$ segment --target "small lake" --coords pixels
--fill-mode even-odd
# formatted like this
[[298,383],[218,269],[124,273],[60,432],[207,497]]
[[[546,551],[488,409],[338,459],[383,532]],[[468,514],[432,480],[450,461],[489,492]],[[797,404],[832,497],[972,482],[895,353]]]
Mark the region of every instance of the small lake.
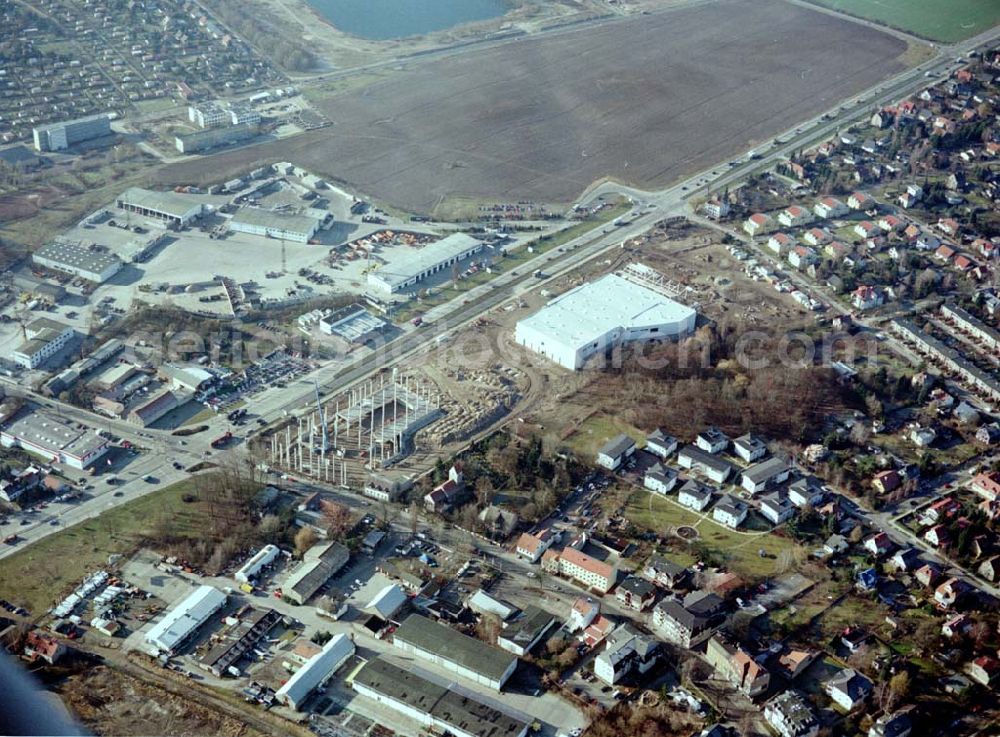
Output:
[[384,40],[409,37],[447,29],[466,23],[500,17],[511,8],[507,0],[306,0],[319,15],[343,32],[367,39]]

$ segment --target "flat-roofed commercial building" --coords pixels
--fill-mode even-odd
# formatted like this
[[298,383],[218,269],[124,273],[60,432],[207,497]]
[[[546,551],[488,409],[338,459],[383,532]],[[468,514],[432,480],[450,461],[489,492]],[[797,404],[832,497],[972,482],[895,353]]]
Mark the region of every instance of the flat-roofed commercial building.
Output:
[[450,734],[459,737],[525,737],[532,720],[524,716],[511,714],[486,700],[459,689],[453,684],[440,683],[429,674],[410,667],[405,668],[382,657],[377,657],[366,664],[353,678],[352,687],[357,693],[410,718],[421,724],[431,733]]
[[367,280],[368,285],[384,292],[392,294],[414,286],[425,279],[450,267],[481,251],[485,247],[483,243],[468,235],[461,233],[455,233],[435,242],[422,247],[413,249],[413,253],[393,261],[368,273]]
[[40,266],[79,277],[98,284],[104,283],[118,272],[122,267],[122,262],[116,255],[71,244],[53,243],[42,247],[32,255],[32,261]]
[[315,690],[330,679],[335,672],[355,653],[355,643],[346,635],[341,633],[333,636],[323,647],[321,651],[310,658],[283,684],[276,694],[276,698],[297,711],[301,711],[306,701]]
[[229,111],[220,105],[213,103],[207,103],[196,106],[188,106],[188,115],[189,121],[194,123],[203,129],[226,125],[229,123],[230,119]]
[[108,449],[107,441],[90,428],[82,428],[77,424],[43,412],[36,412],[15,420],[6,425],[0,433],[0,444],[6,448],[21,448],[43,457],[50,461],[61,463],[76,469],[84,469],[104,455]]
[[99,114],[61,122],[40,126],[33,128],[34,147],[39,151],[57,151],[66,149],[70,146],[84,141],[99,138],[111,134],[110,119],[107,114]]
[[145,642],[160,653],[174,653],[180,647],[217,612],[227,603],[227,595],[212,586],[202,585],[197,588],[180,602],[167,612],[163,619],[152,627],[145,635]]
[[321,331],[329,335],[334,335],[350,343],[363,343],[382,332],[390,324],[385,320],[376,316],[360,304],[353,304],[337,310],[319,319],[319,326]]
[[89,381],[90,386],[96,390],[101,392],[112,391],[122,386],[138,373],[139,369],[136,365],[129,363],[116,363],[103,371],[98,375]]
[[222,638],[198,661],[198,665],[219,678],[227,674],[237,676],[241,675],[237,665],[257,644],[272,629],[282,620],[282,615],[273,609],[256,609],[249,606],[236,614],[240,622]]
[[417,614],[410,614],[393,634],[393,644],[401,650],[433,663],[476,683],[500,690],[516,669],[518,662],[517,657],[469,636]]
[[263,236],[271,238],[306,243],[313,237],[320,227],[320,220],[306,215],[295,215],[255,208],[242,208],[229,220],[229,230]]
[[557,297],[536,313],[518,322],[515,331],[515,342],[568,369],[578,370],[593,356],[606,353],[618,345],[635,341],[669,339],[689,334],[695,329],[696,311],[671,299],[655,290],[617,274],[609,274],[595,281],[584,284]]
[[253,579],[264,569],[272,563],[278,558],[280,551],[278,547],[272,544],[267,544],[240,567],[234,575],[234,579],[241,583],[248,583]]
[[503,629],[499,635],[497,642],[499,647],[518,656],[527,655],[542,639],[555,623],[555,617],[547,611],[532,605],[525,607],[523,615]]
[[11,356],[15,363],[25,368],[34,369],[40,366],[47,360],[65,347],[75,335],[75,331],[72,327],[49,318],[37,318],[24,327],[26,340],[15,349]]
[[250,139],[258,134],[258,129],[256,125],[245,123],[234,125],[227,125],[223,127],[211,127],[185,134],[175,135],[175,147],[179,152],[187,154],[194,153]]
[[128,212],[132,212],[142,216],[165,221],[174,228],[181,228],[188,225],[203,212],[202,203],[173,192],[161,192],[133,187],[120,194],[116,200],[116,206]]

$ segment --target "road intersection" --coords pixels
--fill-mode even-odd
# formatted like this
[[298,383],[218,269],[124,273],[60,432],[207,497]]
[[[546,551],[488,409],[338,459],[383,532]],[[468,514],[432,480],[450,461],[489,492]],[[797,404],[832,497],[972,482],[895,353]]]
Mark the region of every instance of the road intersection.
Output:
[[[406,326],[402,334],[374,354],[331,367],[321,367],[281,389],[271,388],[253,398],[253,412],[264,421],[259,431],[312,411],[317,383],[323,396],[338,394],[389,367],[408,361],[433,347],[439,339],[464,328],[489,311],[563,275],[641,235],[666,218],[675,216],[692,217],[691,201],[710,191],[719,191],[773,165],[796,151],[825,139],[843,127],[952,73],[968,53],[1000,37],[1000,31],[994,30],[962,43],[939,47],[934,58],[836,106],[832,111],[800,124],[751,151],[731,165],[724,162],[661,191],[649,192],[614,183],[603,183],[587,191],[578,201],[587,203],[601,196],[626,196],[633,204],[622,225],[608,224],[542,254],[428,312],[423,327]],[[0,534],[19,534],[21,544],[0,548],[0,559],[65,527],[99,515],[108,508],[139,497],[189,476],[190,472],[174,467],[174,461],[186,468],[215,456],[209,441],[230,427],[223,414],[206,419],[207,430],[183,439],[165,430],[141,429],[35,393],[16,385],[5,387],[8,394],[23,397],[65,417],[105,430],[145,450],[125,465],[118,475],[123,483],[114,488],[95,480],[84,501],[66,504],[43,515],[28,515],[28,525],[12,519]],[[542,269],[546,277],[539,279],[532,275]]]

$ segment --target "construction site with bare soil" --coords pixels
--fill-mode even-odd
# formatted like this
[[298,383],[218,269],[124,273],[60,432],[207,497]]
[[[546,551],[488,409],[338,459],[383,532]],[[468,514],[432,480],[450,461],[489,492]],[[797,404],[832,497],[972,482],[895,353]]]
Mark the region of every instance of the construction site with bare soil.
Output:
[[[508,362],[521,368],[531,378],[533,401],[522,402],[515,410],[522,431],[542,435],[548,448],[590,459],[607,439],[622,431],[638,436],[664,423],[682,437],[690,434],[710,413],[709,404],[723,417],[729,417],[714,403],[726,401],[715,392],[725,382],[742,390],[765,391],[761,377],[743,369],[730,356],[732,336],[744,330],[757,330],[764,334],[815,326],[815,314],[774,285],[781,275],[764,280],[755,269],[756,263],[742,248],[722,244],[722,234],[681,219],[661,223],[641,237],[624,242],[620,248],[522,296],[520,300],[495,309],[484,322],[484,340],[497,347]],[[620,348],[607,361],[607,370],[586,370],[571,372],[514,344],[511,338],[517,321],[535,312],[558,295],[637,262],[671,278],[679,292],[678,300],[698,311],[698,326],[694,335],[677,341],[658,342],[640,349]],[[790,392],[802,391],[813,395],[808,382],[815,378],[808,370],[776,378],[786,382]],[[702,405],[673,396],[674,390],[695,394],[707,387],[713,395]],[[749,420],[735,412],[731,417],[735,425]],[[802,399],[803,412],[813,405],[812,398]],[[641,357],[657,368],[643,371]],[[737,393],[729,398],[738,410]]]
[[197,737],[260,737],[268,732],[256,729],[216,708],[191,698],[191,688],[180,685],[171,687],[167,684],[150,682],[145,676],[141,679],[116,667],[100,665],[66,679],[58,689],[60,695],[82,724],[94,733],[124,736],[158,734]]
[[476,436],[489,432],[505,420],[510,412],[532,395],[530,374],[496,359],[480,355],[460,358],[454,352],[461,349],[461,340],[453,346],[439,345],[405,371],[384,371],[380,375],[318,404],[315,410],[292,421],[260,440],[262,453],[272,467],[348,488],[363,489],[371,475],[391,469],[396,475],[414,478],[432,468],[437,460],[454,454]]

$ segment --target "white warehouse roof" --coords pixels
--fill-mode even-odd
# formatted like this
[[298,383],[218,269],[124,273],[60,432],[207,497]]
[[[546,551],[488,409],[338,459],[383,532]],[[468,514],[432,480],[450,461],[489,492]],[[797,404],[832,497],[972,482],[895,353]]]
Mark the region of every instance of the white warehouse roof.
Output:
[[355,651],[355,645],[347,635],[340,633],[331,638],[322,649],[293,674],[277,692],[276,697],[296,710],[300,709],[306,699],[315,689],[332,675]]
[[588,353],[587,348],[604,348],[607,341],[678,336],[694,329],[696,311],[671,299],[657,291],[615,274],[609,274],[595,281],[584,284],[557,297],[536,313],[519,321],[517,327],[518,342],[567,365],[559,356],[564,353]]
[[384,284],[393,291],[425,273],[454,258],[459,257],[468,252],[481,249],[484,244],[471,236],[463,233],[454,233],[442,239],[421,247],[412,249],[412,253],[408,253],[398,258],[391,258],[388,264],[370,273],[370,282],[374,280]]
[[277,558],[280,552],[279,548],[272,544],[266,545],[248,560],[244,564],[234,575],[234,579],[243,583],[248,583],[250,579],[256,576],[258,572]]
[[366,609],[384,620],[388,620],[399,610],[406,601],[407,597],[401,587],[396,584],[390,584],[381,590],[367,606]]
[[225,594],[212,586],[201,585],[166,614],[162,620],[148,631],[145,636],[145,641],[163,652],[171,652],[201,626],[224,605],[227,599]]

